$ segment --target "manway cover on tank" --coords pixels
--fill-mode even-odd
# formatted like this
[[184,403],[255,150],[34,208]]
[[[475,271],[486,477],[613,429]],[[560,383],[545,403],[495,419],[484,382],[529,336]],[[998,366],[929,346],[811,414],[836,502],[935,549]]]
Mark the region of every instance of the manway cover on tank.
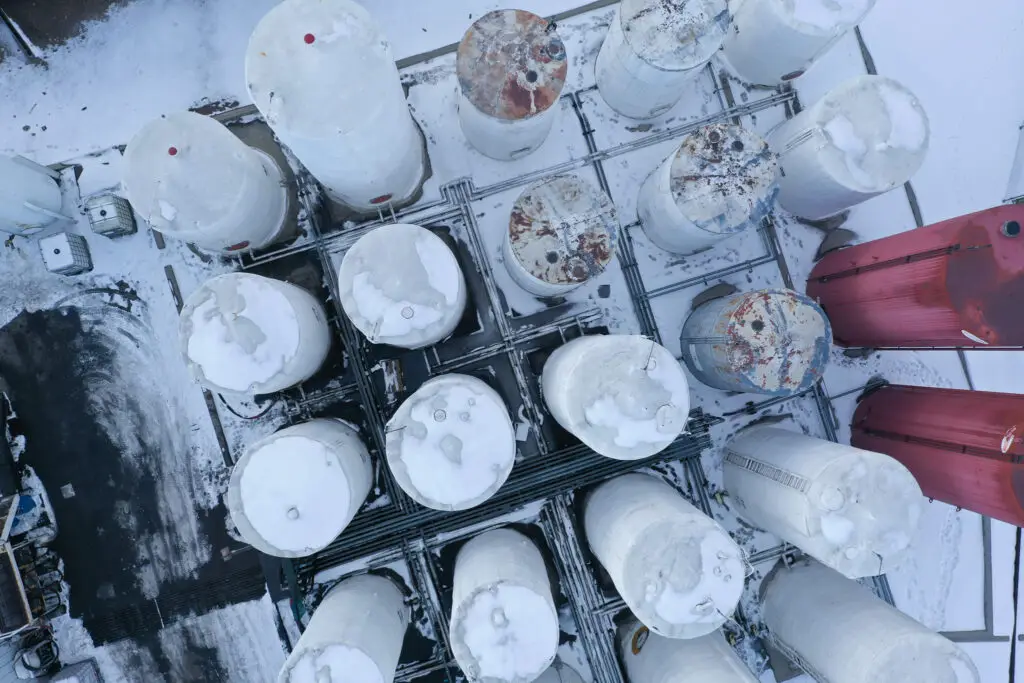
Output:
[[559,99],[567,74],[567,59],[563,43],[554,32],[554,25],[533,13],[521,10],[506,9],[489,12],[474,23],[464,36],[457,49],[457,74],[462,94],[481,112],[492,117],[512,121],[528,118],[548,110]]
[[895,385],[888,385],[873,391],[861,399],[851,423],[851,445],[890,455],[910,470],[926,496],[1019,526],[1024,525],[1024,407],[1024,395]]
[[706,385],[724,390],[779,396],[796,394],[813,386],[822,376],[828,361],[832,333],[827,319],[819,306],[807,297],[787,289],[766,289],[751,292],[739,293],[708,301],[696,309],[685,322],[681,336],[681,347],[684,362],[693,375]]
[[879,348],[947,346],[979,348],[1024,345],[1024,317],[1019,308],[1024,296],[1024,206],[1008,204],[829,253],[813,268],[807,284],[807,294],[821,303],[831,322],[837,345]]

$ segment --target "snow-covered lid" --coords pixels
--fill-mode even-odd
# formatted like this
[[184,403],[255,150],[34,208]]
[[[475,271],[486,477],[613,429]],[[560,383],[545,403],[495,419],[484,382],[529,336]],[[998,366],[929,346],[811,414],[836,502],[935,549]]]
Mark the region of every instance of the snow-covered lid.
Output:
[[637,55],[653,66],[667,70],[684,70],[705,64],[722,45],[729,23],[729,15],[726,0],[622,0],[619,11],[620,20],[626,41]]
[[868,75],[849,80],[831,91],[811,108],[813,120],[823,133],[828,145],[818,154],[831,175],[848,187],[864,193],[884,192],[906,182],[921,167],[927,151],[930,133],[929,120],[919,100],[905,86],[890,78]]
[[714,631],[727,621],[735,610],[744,588],[746,568],[741,549],[723,529],[710,518],[696,510],[680,519],[674,518],[638,529],[636,538],[629,550],[625,561],[623,598],[637,617],[654,632],[670,638],[695,638]]
[[500,581],[481,587],[453,609],[452,619],[453,647],[458,647],[460,664],[473,680],[495,683],[528,683],[535,680],[552,662],[555,656],[559,635],[558,618],[549,600],[528,587],[507,581]]
[[805,33],[831,35],[841,33],[860,23],[875,4],[875,0],[773,0],[781,10],[780,14],[790,23]]
[[820,474],[809,494],[811,522],[834,549],[833,557],[821,559],[843,574],[857,577],[881,574],[897,566],[908,550],[923,513],[924,498],[914,476],[900,463],[887,455],[851,448],[845,457],[837,459]]
[[258,394],[281,390],[278,379],[288,363],[299,351],[301,331],[293,306],[281,290],[289,285],[248,273],[229,273],[206,281],[187,300],[180,314],[179,335],[185,359],[199,383],[232,393]]
[[372,342],[406,348],[418,348],[438,342],[453,332],[463,314],[466,301],[466,285],[459,265],[453,253],[440,238],[420,226],[408,224],[392,224],[376,228],[359,239],[346,253],[339,270],[339,287],[342,306],[355,327]]
[[556,660],[553,664],[540,675],[535,681],[535,683],[583,683],[582,676],[574,669],[565,664],[560,660]]
[[477,506],[493,496],[510,475],[516,454],[515,432],[506,406],[499,394],[481,380],[467,375],[450,373],[427,381],[403,403],[387,425],[386,450],[388,464],[398,483],[407,494],[423,506],[439,510],[462,510]]
[[477,109],[487,115],[506,120],[521,120],[543,112],[557,102],[565,82],[567,71],[567,59],[564,46],[551,24],[541,17],[524,10],[504,9],[489,12],[474,22],[465,34],[457,49],[456,69],[462,93]]
[[685,217],[702,229],[717,233],[736,233],[760,221],[771,212],[778,189],[777,184],[779,164],[777,155],[769,149],[767,142],[757,134],[738,125],[719,123],[702,127],[684,138],[671,164],[670,187],[676,204]]
[[554,285],[576,285],[600,274],[613,259],[619,223],[614,205],[604,192],[575,175],[561,175],[538,182],[522,192],[515,202],[510,217],[508,237],[511,253],[529,274],[546,283]]
[[178,112],[150,122],[133,137],[125,150],[123,186],[132,207],[157,231],[206,246],[224,249],[233,245],[221,241],[234,238],[225,233],[235,214],[245,210],[238,204],[254,172],[264,174],[260,158],[222,124],[206,116],[190,112]]
[[237,520],[242,516],[248,524],[237,524],[244,536],[249,526],[258,536],[253,545],[265,552],[268,545],[275,551],[269,554],[286,557],[303,557],[321,550],[337,538],[351,520],[352,485],[337,452],[321,441],[306,436],[289,434],[285,431],[262,441],[246,452],[233,471],[231,485],[237,488],[237,496],[228,496],[232,517]]
[[386,683],[393,678],[393,672],[386,677],[374,660],[363,650],[343,644],[334,644],[316,648],[306,648],[291,663],[287,671],[282,672],[281,679],[286,683]]
[[284,0],[269,11],[257,25],[249,40],[245,64],[248,87],[251,98],[272,127],[287,130],[293,134],[316,139],[345,134],[366,120],[366,108],[375,104],[366,97],[397,79],[390,46],[367,10],[352,0]]
[[557,405],[564,409],[566,422],[561,425],[598,454],[622,460],[646,458],[667,448],[685,428],[689,409],[689,392],[687,380],[681,366],[667,349],[642,336],[624,335],[597,335],[573,340],[559,349],[548,359],[543,378],[544,396],[550,407]]

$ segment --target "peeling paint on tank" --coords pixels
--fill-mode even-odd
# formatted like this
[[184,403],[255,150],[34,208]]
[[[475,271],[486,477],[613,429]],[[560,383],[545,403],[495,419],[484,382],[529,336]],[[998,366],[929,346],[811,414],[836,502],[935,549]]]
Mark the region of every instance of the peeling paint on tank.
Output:
[[811,387],[820,380],[827,365],[831,340],[831,331],[828,321],[820,307],[807,297],[789,290],[771,289],[737,294],[707,302],[694,311],[684,325],[681,337],[683,360],[697,379],[710,386],[724,390],[783,396],[799,393]]
[[496,118],[513,121],[529,118],[547,110],[559,99],[567,74],[567,59],[564,45],[551,24],[537,15],[521,10],[495,10],[481,17],[468,29],[457,50],[457,74],[464,97],[483,113]]
[[[517,199],[511,212],[506,243],[506,262],[513,276],[517,265],[524,271],[517,279],[524,288],[539,295],[553,294],[555,290],[569,291],[603,272],[613,258],[619,224],[614,205],[605,193],[574,175],[563,175],[544,180],[527,188]],[[537,283],[522,282],[524,274]]]

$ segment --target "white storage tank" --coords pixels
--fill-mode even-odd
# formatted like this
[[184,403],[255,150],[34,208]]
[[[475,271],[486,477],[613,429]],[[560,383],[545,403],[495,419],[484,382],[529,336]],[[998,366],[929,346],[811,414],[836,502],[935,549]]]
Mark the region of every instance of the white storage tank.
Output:
[[468,375],[449,373],[427,381],[401,405],[386,426],[386,453],[388,464],[398,484],[414,501],[432,509],[450,511],[469,509],[482,503],[494,495],[507,479],[512,469],[516,453],[515,431],[506,406],[500,395],[483,381]]
[[542,375],[543,398],[551,414],[562,427],[598,454],[621,460],[635,460],[649,457],[667,448],[684,430],[689,414],[689,388],[682,368],[668,350],[645,337],[630,335],[594,335],[574,339],[555,350],[545,363]]
[[868,75],[849,80],[832,90],[816,103],[782,124],[769,134],[769,142],[780,158],[781,170],[779,204],[787,211],[803,219],[816,220],[837,214],[866,200],[902,185],[920,168],[927,152],[930,134],[929,120],[919,101],[905,86],[890,78]]
[[532,541],[519,532],[503,528],[484,532],[466,543],[456,557],[450,626],[450,642],[455,659],[469,680],[487,683],[530,683],[542,675],[555,659],[560,635],[557,612],[544,559]]
[[278,392],[303,382],[317,372],[325,360],[331,346],[331,333],[323,307],[309,292],[295,285],[248,273],[228,273],[205,281],[186,301],[179,316],[179,340],[183,356],[195,380],[207,389],[228,394],[255,395]]
[[360,211],[371,211],[383,205],[404,203],[419,191],[426,170],[422,136],[410,114],[389,43],[368,12],[353,0],[283,0],[260,21],[250,38],[245,65],[249,94],[271,128],[334,199]]
[[705,126],[686,136],[678,149],[647,177],[640,190],[637,205],[638,215],[645,233],[654,244],[669,252],[687,255],[708,249],[718,242],[748,229],[756,229],[762,220],[771,213],[778,190],[778,158],[760,136],[737,125],[720,123]]
[[514,203],[503,248],[503,260],[512,279],[525,290],[539,297],[560,297],[601,274],[613,260],[619,225],[615,208],[611,200],[603,191],[575,175],[560,175],[538,182],[524,190]]
[[731,0],[732,24],[723,44],[723,57],[741,79],[754,84],[774,85],[800,77],[811,65],[865,18],[874,5],[876,0]]
[[685,321],[680,340],[683,361],[692,374],[703,384],[722,390],[777,396],[793,395],[809,389],[823,377],[829,358],[832,339],[831,326],[821,307],[805,295],[786,289],[766,289],[738,293],[710,300],[697,307]]
[[134,136],[125,149],[123,187],[134,210],[155,230],[167,236],[192,243],[204,249],[223,252],[266,247],[281,238],[289,205],[285,180],[280,169],[270,156],[245,144],[222,124],[208,117],[192,112],[178,112],[150,122]]
[[346,253],[339,270],[339,292],[343,309],[353,324],[370,342],[411,349],[420,348],[434,344],[449,336],[461,321],[467,302],[466,284],[456,257],[442,239],[426,229],[413,224],[391,224],[379,227],[359,238]]
[[402,592],[390,580],[374,575],[360,575],[342,581],[325,596],[313,614],[306,628],[280,672],[277,683],[393,683],[410,617]]
[[66,218],[62,213],[62,195],[54,171],[20,156],[12,157],[0,154],[0,231],[16,235],[32,235],[57,220]]
[[781,565],[762,584],[761,613],[773,643],[785,654],[820,682],[836,683],[980,683],[979,674],[973,662],[957,645],[927,628],[875,596],[870,589],[816,562],[803,559],[790,568]]
[[902,464],[888,456],[768,426],[756,426],[740,431],[724,446],[724,485],[739,514],[749,523],[774,534],[851,579],[879,575],[899,565],[909,548],[923,512],[924,497],[913,475]]
[[757,679],[727,643],[721,631],[688,640],[666,638],[650,632],[648,628],[631,619],[618,632],[618,648],[625,670],[627,683],[756,683]]
[[285,428],[249,446],[233,468],[227,496],[227,506],[242,537],[260,552],[277,557],[304,557],[322,550],[338,537],[354,517],[366,499],[372,485],[373,471],[369,454],[354,428],[337,419],[316,419]]
[[456,68],[459,83],[458,114],[463,132],[470,144],[484,155],[500,160],[513,160],[531,153],[541,146],[547,137],[560,110],[558,102],[567,75],[567,58],[564,46],[553,25],[543,18],[524,10],[502,9],[489,12],[475,21],[465,34],[457,49]]
[[669,638],[696,638],[715,631],[730,618],[737,606],[744,587],[746,565],[741,549],[722,527],[691,504],[676,490],[660,480],[646,474],[630,473],[613,479],[601,485],[588,496],[585,504],[584,521],[587,540],[595,556],[608,573],[626,604],[637,618],[653,632]]
[[584,683],[581,675],[574,669],[566,665],[560,660],[556,659],[554,663],[543,673],[535,681],[535,683]]
[[609,106],[624,116],[637,119],[657,117],[672,108],[682,95],[686,83],[697,76],[719,48],[725,38],[729,15],[725,0],[622,0],[612,21],[596,61],[596,81],[601,95]]

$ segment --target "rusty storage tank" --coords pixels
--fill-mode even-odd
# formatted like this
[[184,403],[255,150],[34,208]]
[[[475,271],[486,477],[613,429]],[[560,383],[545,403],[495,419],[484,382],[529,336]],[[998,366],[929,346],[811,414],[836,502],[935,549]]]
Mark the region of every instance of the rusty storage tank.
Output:
[[613,260],[619,227],[616,210],[611,200],[603,191],[575,175],[560,175],[538,182],[524,190],[514,203],[503,248],[503,260],[512,279],[525,290],[539,297],[560,297],[602,273]]
[[272,556],[289,558],[304,557],[322,550],[339,536],[363,505],[373,483],[373,468],[368,451],[354,428],[337,419],[319,418],[285,428],[249,446],[233,468],[226,499],[231,516],[244,540],[259,551]]
[[0,155],[0,231],[16,235],[32,235],[58,220],[67,218],[62,213],[62,194],[58,182],[59,174],[48,168],[19,156]]
[[818,59],[826,53],[844,36],[862,21],[874,6],[876,0],[741,0],[733,3],[732,24],[723,45],[723,56],[740,78],[751,83],[763,85],[776,85],[799,77]]
[[874,595],[871,589],[816,562],[804,558],[790,567],[779,564],[761,586],[761,612],[772,644],[816,680],[832,683],[980,683],[979,673],[969,656],[951,641],[924,626]]
[[431,231],[415,224],[390,224],[375,228],[358,239],[345,253],[338,274],[340,301],[345,312],[355,327],[373,343],[412,349],[428,346],[448,337],[457,327],[463,316],[467,301],[466,283],[457,259],[445,242]]
[[668,638],[697,638],[711,633],[728,621],[736,608],[744,587],[746,565],[742,550],[720,525],[687,501],[679,491],[655,476],[630,472],[603,483],[587,497],[584,509],[584,524],[587,541],[596,558],[607,571],[619,593],[634,615],[652,631]]
[[831,322],[836,344],[848,347],[892,348],[903,347],[970,347],[974,349],[1024,345],[1024,319],[1018,306],[1024,295],[1024,205],[1004,205],[828,253],[812,270],[807,285],[807,294],[822,305]]
[[640,119],[654,118],[671,109],[683,94],[685,83],[698,76],[725,39],[729,16],[726,0],[623,0],[616,11],[596,61],[596,81],[601,95],[610,107],[626,117]]
[[778,190],[778,160],[765,141],[755,133],[733,124],[712,124],[701,128],[685,137],[677,151],[650,174],[641,187],[637,203],[638,215],[645,233],[654,244],[667,251],[687,255],[708,249],[718,242],[748,229],[756,228],[771,212]]
[[547,137],[560,110],[558,102],[567,74],[567,59],[565,48],[552,23],[525,10],[505,9],[489,12],[474,22],[465,34],[457,49],[456,68],[459,84],[458,113],[463,133],[472,146],[485,155],[500,160],[513,160],[529,154],[539,148]]
[[556,349],[546,361],[542,375],[543,398],[548,409],[559,425],[597,453],[619,460],[636,460],[649,457],[667,448],[685,429],[689,408],[689,387],[682,368],[669,351],[655,342],[639,335],[592,335],[574,339]]
[[780,156],[781,170],[779,204],[787,211],[801,218],[816,220],[834,215],[907,182],[921,166],[927,153],[930,134],[929,122],[923,107],[911,91],[895,80],[880,76],[866,75],[849,80],[830,91],[820,100],[769,133],[769,143]]
[[694,377],[706,385],[723,390],[778,396],[797,394],[812,387],[823,375],[828,362],[832,335],[828,320],[819,306],[806,296],[786,289],[766,289],[737,293],[708,301],[696,308],[685,321],[681,335],[682,359]]
[[631,619],[618,630],[617,637],[618,650],[625,669],[627,683],[757,683],[757,679],[728,643],[720,630],[707,635],[687,640],[666,638],[651,632],[648,628],[635,620]]
[[531,683],[543,674],[555,660],[559,644],[559,619],[545,560],[537,546],[525,535],[508,528],[498,528],[481,533],[464,544],[459,551],[455,563],[450,624],[450,639],[452,654],[469,680],[490,683]]
[[267,246],[282,238],[288,202],[284,176],[275,161],[267,154],[245,144],[222,124],[208,117],[192,112],[177,112],[149,122],[132,138],[124,152],[125,166],[123,186],[133,208],[154,230],[209,250],[226,252]]
[[887,385],[872,391],[861,398],[851,425],[851,442],[854,446],[887,454],[907,467],[917,480],[924,494],[928,497],[1018,526],[1024,525],[1024,395],[897,385]]
[[426,169],[423,139],[409,111],[389,43],[366,9],[352,0],[284,0],[264,16],[249,39],[245,65],[249,95],[279,139],[285,144],[334,199],[360,211],[374,210],[382,205],[407,203],[420,189]]
[[753,426],[740,431],[725,444],[723,464],[724,486],[742,519],[775,535],[851,579],[882,574],[899,565],[907,553],[918,526],[926,502],[913,475],[902,464],[887,455],[840,444],[771,426]]
[[393,683],[404,640],[410,620],[410,613],[401,590],[387,578],[365,574],[346,579],[330,590],[318,606],[279,674],[278,683]]

